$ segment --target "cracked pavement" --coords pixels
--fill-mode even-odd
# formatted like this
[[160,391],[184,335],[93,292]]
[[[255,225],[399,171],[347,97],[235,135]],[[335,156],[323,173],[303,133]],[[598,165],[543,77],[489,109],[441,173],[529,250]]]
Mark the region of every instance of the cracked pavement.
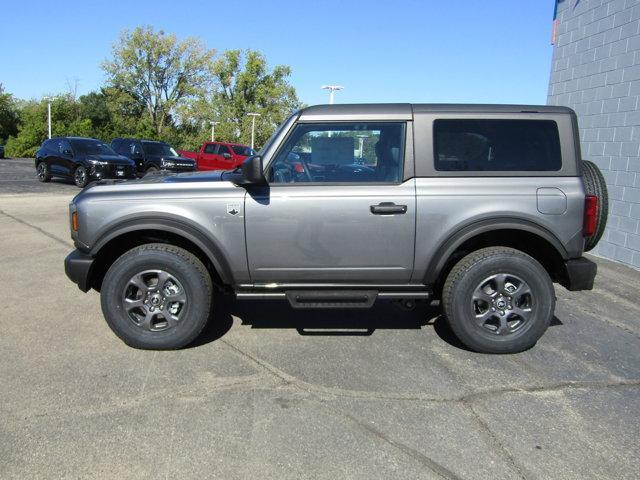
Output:
[[58,194],[33,186],[26,195],[17,195],[0,179],[0,280],[5,290],[0,327],[0,478],[321,478],[534,479],[637,478],[640,467],[640,306],[640,272],[598,258],[599,272],[593,292],[569,292],[556,285],[558,300],[555,323],[533,349],[517,355],[486,356],[462,349],[439,316],[437,305],[422,306],[409,313],[382,302],[369,311],[294,311],[282,302],[237,302],[219,296],[209,328],[192,348],[171,352],[140,351],[127,347],[112,334],[101,316],[98,293],[83,294],[65,278],[62,260],[72,247],[67,232],[67,204],[75,190],[64,187]]

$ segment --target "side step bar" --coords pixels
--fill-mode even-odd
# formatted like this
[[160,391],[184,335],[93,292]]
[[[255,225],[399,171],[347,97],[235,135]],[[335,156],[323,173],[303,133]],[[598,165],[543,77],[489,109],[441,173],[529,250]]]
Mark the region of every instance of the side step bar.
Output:
[[310,289],[287,289],[283,291],[245,290],[236,291],[236,298],[240,300],[288,300],[291,306],[296,309],[366,308],[370,308],[377,299],[421,299],[428,300],[432,295],[424,286],[422,289],[410,288],[394,290],[358,289],[324,289],[318,288]]
[[285,292],[288,300],[292,308],[300,309],[305,308],[370,308],[376,300],[378,292],[374,290],[336,290],[318,291],[290,290]]

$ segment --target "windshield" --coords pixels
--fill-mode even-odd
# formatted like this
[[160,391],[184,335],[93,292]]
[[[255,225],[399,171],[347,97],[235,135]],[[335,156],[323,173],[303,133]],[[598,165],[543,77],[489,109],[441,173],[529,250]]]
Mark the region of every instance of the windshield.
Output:
[[148,155],[157,156],[179,156],[177,152],[169,145],[164,143],[154,142],[142,142],[144,152]]
[[80,153],[87,155],[117,155],[115,151],[108,145],[99,141],[91,139],[69,139],[70,142],[75,152]]
[[232,145],[231,147],[233,151],[236,155],[245,156],[251,156],[255,154],[254,149],[253,151],[250,147],[239,145]]
[[284,122],[280,125],[263,146],[257,153],[259,155],[264,156],[273,141],[279,134],[282,131],[288,126],[290,121],[299,114],[299,112],[295,112]]

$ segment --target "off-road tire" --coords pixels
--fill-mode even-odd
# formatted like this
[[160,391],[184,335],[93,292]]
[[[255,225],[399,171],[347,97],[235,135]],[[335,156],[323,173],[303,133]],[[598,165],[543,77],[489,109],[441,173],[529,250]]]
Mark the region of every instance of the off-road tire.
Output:
[[[485,353],[515,353],[523,351],[535,345],[551,323],[554,314],[555,296],[553,285],[548,273],[534,258],[516,249],[505,247],[490,247],[475,251],[462,258],[451,270],[444,284],[442,298],[443,310],[451,328],[461,342],[474,351]],[[473,297],[478,285],[491,276],[505,273],[518,277],[524,281],[531,290],[531,312],[528,319],[519,330],[503,335],[491,332],[483,326],[478,325],[473,305]]]
[[595,163],[589,161],[583,160],[582,165],[583,178],[585,190],[587,194],[598,196],[598,203],[596,224],[596,228],[594,234],[586,239],[584,250],[589,252],[596,246],[603,234],[606,226],[608,215],[608,193],[605,179],[600,170]]
[[[145,244],[127,251],[114,262],[107,272],[102,283],[101,294],[101,304],[103,313],[108,324],[115,334],[131,347],[143,349],[162,350],[179,349],[189,344],[198,337],[208,320],[211,307],[212,291],[212,282],[209,273],[201,261],[193,254],[181,248],[166,244]],[[181,312],[179,321],[174,326],[161,331],[148,331],[138,326],[130,317],[123,305],[123,297],[130,279],[141,272],[155,269],[166,271],[180,282],[186,295],[185,311]]]

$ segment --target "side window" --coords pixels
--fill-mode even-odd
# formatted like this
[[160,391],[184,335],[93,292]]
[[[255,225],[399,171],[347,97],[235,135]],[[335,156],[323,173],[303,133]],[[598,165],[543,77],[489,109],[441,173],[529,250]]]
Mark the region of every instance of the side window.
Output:
[[134,157],[139,158],[144,156],[143,150],[141,144],[137,142],[132,142],[129,144],[129,148],[131,156]]
[[434,121],[434,162],[437,171],[556,171],[561,169],[562,161],[557,123],[551,120],[492,120],[442,119]]
[[124,141],[120,140],[113,140],[111,144],[111,148],[117,153],[122,155],[126,155],[129,153],[125,151],[125,145]]
[[208,144],[205,146],[204,153],[211,154],[215,154],[217,150],[218,145],[216,144]]
[[404,155],[405,123],[396,122],[356,123],[340,123],[310,124],[301,123],[297,125],[271,164],[268,173],[271,183],[301,183],[305,182],[346,183],[395,183],[401,181]]
[[43,143],[42,147],[46,152],[51,153],[57,153],[57,146],[54,140],[47,140]]
[[67,156],[72,154],[72,149],[70,143],[66,140],[61,140],[59,143],[59,153]]
[[225,153],[231,154],[231,153],[228,147],[224,145],[219,145],[218,153],[219,155],[223,155]]

